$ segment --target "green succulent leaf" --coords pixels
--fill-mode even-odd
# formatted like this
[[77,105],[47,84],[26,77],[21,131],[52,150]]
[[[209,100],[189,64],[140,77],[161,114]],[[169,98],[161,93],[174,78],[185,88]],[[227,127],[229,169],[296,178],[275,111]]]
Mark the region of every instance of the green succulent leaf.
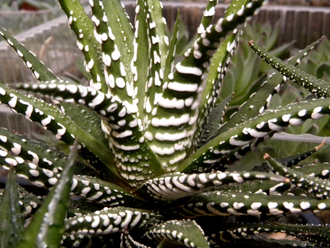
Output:
[[214,137],[219,134],[219,130],[221,126],[223,123],[223,116],[226,112],[226,108],[229,104],[229,103],[233,96],[233,94],[224,99],[214,107],[211,111],[208,118],[207,122],[203,128],[202,134],[200,138],[200,140],[198,144],[198,148],[205,144]]
[[[101,159],[105,164],[109,164],[109,151],[107,147],[102,146],[102,144],[86,130],[82,128],[70,118],[53,105],[46,103],[40,99],[17,92],[4,85],[1,85],[0,101],[4,104],[6,104],[14,111],[24,115],[31,120],[39,123],[46,129],[52,131],[57,139],[63,140],[66,144],[71,145],[73,142],[75,136],[79,136],[81,143],[87,145],[85,146]],[[112,176],[114,179],[118,175],[117,171],[112,168]],[[65,89],[66,84],[61,84]],[[116,180],[121,181],[118,177]],[[74,87],[78,87],[75,84]]]
[[[266,111],[257,118],[253,118],[225,132],[220,134],[198,150],[183,162],[178,169],[178,171],[186,173],[193,171],[204,171],[204,167],[209,169],[209,165],[220,161],[222,156],[226,156],[233,153],[242,147],[247,147],[247,145],[252,145],[261,138],[268,138],[275,133],[283,130],[289,125],[301,125],[307,118],[318,119],[328,112],[329,99],[320,99],[316,101],[296,103],[292,104],[287,107],[279,107],[274,110],[270,110]],[[204,165],[208,163],[208,167]]]
[[158,201],[171,201],[187,196],[196,194],[200,192],[207,191],[221,187],[226,184],[235,183],[242,183],[246,181],[263,179],[266,180],[268,179],[279,182],[284,182],[286,178],[275,176],[277,175],[258,172],[213,172],[215,173],[184,174],[173,174],[165,176],[160,178],[156,178],[148,181],[143,185],[142,189],[142,193],[147,193],[147,197],[151,197]]
[[50,130],[55,134],[56,138],[64,140],[67,144],[72,144],[74,139],[67,131],[67,129],[61,124],[55,120],[55,118],[60,120],[68,126],[73,125],[72,121],[60,112],[60,110],[52,105],[46,103],[40,99],[20,93],[2,84],[1,85],[1,89],[0,100],[2,104],[7,104],[14,112],[23,114],[28,118],[33,121],[38,122],[46,129]]
[[321,210],[325,210],[330,209],[330,202],[328,199],[324,200],[318,200],[313,197],[285,195],[269,195],[235,191],[214,191],[203,193],[187,198],[182,198],[176,201],[174,208],[167,210],[171,213],[177,214],[187,218],[195,218],[199,216],[217,216],[240,215],[246,215],[259,216],[262,214],[266,214],[277,215],[284,214],[289,212],[294,213],[300,213],[307,210],[317,212]]
[[83,234],[81,235],[96,234],[103,235],[121,232],[125,230],[133,230],[135,227],[141,230],[150,228],[152,226],[162,221],[163,217],[162,216],[151,211],[144,210],[135,208],[119,207],[114,208],[105,208],[100,211],[97,211],[84,216],[79,216],[70,218],[66,220],[66,232],[76,235]]
[[18,185],[19,195],[19,200],[22,205],[22,216],[26,218],[32,216],[43,202],[43,199],[36,195],[28,191],[22,187]]
[[[213,19],[216,12],[215,9],[217,2],[212,0],[209,0],[206,6],[197,32],[199,36],[198,39],[200,36],[206,29],[211,23]],[[228,13],[227,16],[231,14],[233,13]]]
[[15,247],[19,241],[24,230],[23,226],[24,222],[22,211],[22,207],[19,203],[19,196],[18,185],[16,181],[16,176],[14,170],[10,170],[7,182],[6,187],[3,194],[0,198],[0,248],[11,247]]
[[278,183],[280,182],[273,180],[266,180],[262,179],[262,180],[247,181],[240,184],[231,185],[233,184],[223,185],[225,186],[220,189],[226,191],[240,192],[238,191],[245,192],[258,194],[273,195],[277,195],[282,194],[289,191],[291,188],[292,184],[287,180],[283,182]]
[[[109,165],[114,163],[114,157],[111,150],[108,147],[108,142],[106,138],[102,129],[102,125],[100,121],[99,115],[87,107],[83,105],[78,104],[74,104],[67,102],[62,101],[60,104],[61,107],[64,111],[66,116],[67,116],[73,121],[78,124],[81,128],[85,130],[98,141],[99,144],[103,146],[105,150],[104,153],[107,153],[107,158],[106,163]],[[103,170],[96,164],[103,164],[97,156],[92,152],[86,149],[86,147],[82,147],[79,152],[79,155],[99,170]]]
[[96,89],[100,90],[105,93],[107,92],[108,88],[105,83],[105,79],[103,71],[103,64],[101,58],[101,50],[100,45],[97,41],[93,33],[94,27],[92,22],[89,18],[84,9],[81,5],[79,1],[68,1],[60,0],[59,3],[61,7],[64,11],[68,17],[68,23],[70,27],[74,32],[77,38],[77,45],[79,49],[83,52],[85,59],[85,67],[86,71],[90,73],[92,79],[91,83]]
[[[124,66],[126,73],[126,82],[132,82],[133,78],[133,73],[131,70],[131,63],[133,58],[134,52],[133,39],[134,41],[134,34],[132,25],[129,21],[129,17],[125,11],[125,9],[120,0],[113,0],[111,1],[101,1],[104,7],[104,16],[100,16],[101,18],[100,20],[106,16],[108,21],[108,27],[111,32],[108,34],[112,34],[116,37],[114,41],[118,49],[119,53],[115,55],[120,55],[120,59]],[[105,63],[103,58],[104,65]]]
[[[149,24],[149,27],[152,31],[154,24],[155,26],[155,32],[154,36],[151,37],[151,41],[154,39],[159,39],[158,45],[159,47],[159,51],[161,59],[161,68],[164,68],[168,54],[169,39],[166,34],[166,20],[163,18],[162,11],[163,8],[162,3],[156,0],[148,0],[148,4],[151,18],[154,22]],[[155,45],[154,41],[152,44]]]
[[298,68],[293,67],[292,65],[286,64],[282,61],[276,57],[272,56],[259,46],[250,40],[249,45],[255,53],[261,57],[275,69],[276,69],[280,72],[286,77],[290,80],[309,90],[310,92],[319,96],[320,97],[329,97],[329,83],[320,79],[318,79],[314,76],[309,74],[302,70]]
[[[315,226],[311,225],[296,225],[281,223],[273,223],[271,226],[268,222],[264,224],[250,224],[242,225],[238,228],[232,225],[228,225],[225,230],[221,231],[223,237],[225,237],[226,233],[233,237],[237,239],[241,239],[250,238],[259,234],[259,236],[264,233],[273,234],[269,239],[262,238],[263,243],[267,242],[273,244],[288,245],[296,247],[311,247],[322,246],[326,245],[329,241],[329,230],[328,226],[324,226],[318,225]],[[292,242],[289,242],[290,240],[276,239],[276,233],[281,234],[285,234],[297,237],[303,236],[309,240],[307,241],[291,240]],[[228,242],[231,240],[227,238]],[[272,239],[271,237],[275,237]],[[258,241],[258,239],[255,240]],[[296,243],[296,245],[293,244]]]
[[306,165],[300,168],[295,168],[295,169],[304,174],[310,176],[319,177],[323,179],[327,179],[329,178],[330,170],[330,164],[326,163],[315,163],[317,164],[312,164]]
[[[105,78],[108,90],[103,93],[110,92],[117,95],[119,99],[129,101],[127,102],[132,103],[130,97],[126,95],[129,94],[125,87],[127,79],[126,78],[126,73],[124,65],[121,61],[121,55],[112,32],[108,25],[108,19],[104,11],[104,7],[102,2],[97,1],[92,4],[93,17],[91,18],[95,25],[96,38],[102,47],[102,61],[104,65]],[[131,92],[132,95],[132,89]]]
[[[200,121],[203,115],[198,116],[200,106],[206,109],[211,105],[207,101],[212,101],[211,92],[209,98],[202,98],[206,85],[204,80],[211,57],[217,49],[220,40],[228,35],[231,31],[244,22],[247,17],[253,15],[254,11],[262,4],[262,1],[253,1],[242,8],[243,2],[239,5],[241,8],[236,13],[221,19],[202,34],[200,38],[195,41],[191,48],[184,54],[185,58],[175,66],[175,71],[169,75],[169,82],[165,82],[162,96],[158,99],[158,106],[147,130],[146,135],[150,145],[157,155],[163,166],[168,168],[169,172],[175,170],[180,163],[186,158],[192,145],[198,145],[194,139],[195,135],[200,133]],[[180,142],[180,148],[173,150],[173,144]],[[221,49],[226,56],[227,52],[227,45]],[[230,52],[234,45],[228,48]],[[205,115],[208,115],[206,110]]]
[[[8,151],[1,151],[1,155],[0,160],[3,168],[8,170],[9,168],[14,167],[19,177],[26,179],[29,179],[32,184],[37,187],[42,187],[49,188],[53,186],[57,183],[58,179],[57,178],[58,168],[53,169],[49,169],[41,168],[34,164],[29,162],[25,162],[21,157],[8,155]],[[63,168],[59,166],[60,170]]]
[[102,204],[105,204],[110,207],[123,205],[128,206],[136,207],[140,207],[144,205],[142,201],[138,199],[138,198],[128,191],[120,187],[115,184],[93,177],[86,175],[74,175],[71,190],[73,194],[75,194],[80,197],[84,197],[86,200],[91,201]]
[[160,224],[152,228],[144,235],[155,242],[162,242],[162,244],[166,246],[169,245],[173,246],[178,245],[183,245],[186,247],[196,247],[205,248],[210,247],[204,235],[202,228],[193,220],[171,220]]
[[[166,58],[159,49],[160,39],[157,33],[158,27],[157,25],[161,25],[160,23],[156,23],[156,20],[152,19],[153,15],[150,13],[151,9],[155,8],[151,2],[151,6],[143,4],[146,1],[141,1],[140,7],[136,17],[137,18],[136,25],[139,24],[136,28],[136,39],[134,45],[136,46],[137,52],[133,60],[135,68],[134,78],[135,85],[137,85],[138,91],[135,96],[137,103],[139,115],[143,114],[144,118],[138,117],[141,119],[143,128],[146,129],[153,116],[159,100],[158,97],[162,94],[163,88],[163,79],[164,77],[161,62]],[[148,59],[144,59],[146,55]],[[162,22],[162,27],[165,25]],[[163,19],[160,20],[163,22]]]
[[28,50],[25,46],[20,43],[13,37],[4,29],[0,27],[0,34],[15,51],[23,60],[27,68],[29,68],[32,72],[33,76],[38,80],[44,81],[56,79],[59,80],[59,78],[53,74],[53,72],[45,66],[43,62],[36,58],[35,54],[34,54]]
[[[249,245],[252,241],[255,247],[272,248],[276,246],[277,247],[289,248],[290,247],[319,247],[317,244],[307,241],[295,240],[297,239],[291,240],[290,236],[287,238],[281,239],[279,238],[287,235],[283,233],[277,233],[266,235],[268,234],[263,232],[254,235],[248,236],[244,236],[240,237],[239,235],[235,236],[238,232],[233,231],[232,233],[230,230],[228,232],[224,231],[219,237],[214,238],[213,241],[215,243],[224,243],[227,245],[232,246]],[[242,235],[245,235],[245,232],[242,232]],[[257,230],[254,232],[258,232]]]
[[[202,119],[203,121],[203,116],[208,116],[210,111],[214,105],[219,95],[222,84],[223,79],[226,73],[226,69],[229,65],[230,59],[237,45],[237,40],[239,36],[236,32],[234,34],[227,37],[220,45],[218,49],[214,55],[212,59],[212,63],[210,64],[208,76],[206,80],[206,86],[201,96],[201,99],[207,99],[207,102],[200,104],[199,109],[201,113],[200,117],[196,122],[203,124]],[[196,132],[198,138],[201,130],[205,128],[204,125],[200,125],[200,127]],[[225,104],[227,99],[225,99],[223,104]]]
[[[288,167],[292,167],[296,165],[300,162],[304,160],[309,157],[315,153],[321,148],[323,144],[319,145],[321,146],[315,147],[307,151],[301,153],[286,157],[283,157],[279,159],[276,160],[283,165]],[[267,162],[264,162],[260,165],[254,166],[252,169],[252,171],[264,171],[268,172],[271,168],[269,166]]]
[[126,248],[150,248],[150,247],[140,243],[133,239],[133,238],[129,233],[128,231],[124,231],[122,234],[121,241],[122,239],[121,246],[121,247]]
[[[285,81],[280,73],[276,72],[278,73],[273,74],[264,82],[260,88],[255,94],[251,95],[249,100],[242,105],[241,105],[239,110],[220,128],[219,133],[224,132],[233,127],[238,123],[240,123],[247,119],[252,118],[260,113],[264,112],[269,106],[273,95],[279,92],[281,84]],[[289,59],[288,64],[291,64],[295,66],[299,64],[302,59],[307,56],[308,53],[318,44],[319,44],[322,39],[319,39],[311,44],[291,58]]]
[[178,12],[175,24],[173,28],[172,35],[168,49],[168,53],[167,56],[165,63],[164,72],[164,82],[170,81],[169,80],[169,76],[173,69],[175,61],[175,55],[177,52],[177,45],[180,33],[180,13],[178,10]]
[[[6,152],[16,156],[20,157],[19,162],[23,159],[28,163],[34,164],[35,167],[39,167],[43,170],[52,170],[54,174],[61,172],[67,163],[68,156],[64,153],[48,145],[38,142],[27,139],[27,138],[17,134],[14,134],[3,128],[0,128],[0,145],[4,153],[1,157],[4,157]],[[98,175],[97,171],[92,167],[88,164],[81,161],[77,161],[74,167],[75,174],[87,174],[93,176]],[[5,164],[10,165],[10,162],[6,162],[5,157],[2,164],[4,167]]]
[[33,220],[26,230],[23,239],[19,243],[17,247],[59,247],[61,242],[64,231],[64,221],[69,204],[68,198],[69,199],[71,184],[73,173],[73,166],[77,156],[77,141],[74,145],[69,157],[68,162],[61,175],[56,186],[52,189],[40,208],[38,210]]
[[[35,84],[37,85],[28,84],[16,85],[21,87],[25,90],[34,90],[34,92],[40,92],[46,95],[50,95],[56,99],[70,102],[74,101],[87,106],[106,118],[101,121],[102,130],[108,138],[111,150],[115,155],[118,169],[121,176],[125,179],[131,181],[132,184],[138,184],[150,177],[152,171],[154,176],[161,175],[164,171],[147,141],[144,137],[141,131],[136,118],[124,105],[121,101],[116,100],[115,96],[107,95],[88,86],[75,85],[68,83],[59,87],[55,88],[50,84]],[[139,167],[143,169],[136,174],[137,169],[130,169],[140,163],[144,165]],[[134,163],[131,161],[135,155]],[[97,151],[91,150],[97,155]],[[117,168],[111,167],[110,169],[114,170]],[[145,160],[149,161],[147,166]],[[89,132],[85,130],[83,132]],[[142,156],[144,152],[145,156]]]
[[304,174],[303,173],[291,168],[289,168],[281,164],[267,154],[263,157],[267,160],[269,164],[272,168],[274,170],[280,174],[290,179],[292,183],[296,184],[298,188],[304,188],[308,193],[312,193],[314,195],[318,198],[323,199],[328,199],[329,197],[330,184],[329,180],[327,180],[311,176]]
[[278,160],[279,162],[285,166],[290,167],[294,166],[292,165],[296,165],[301,161],[302,161],[307,158],[316,153],[323,145],[323,142],[322,144],[307,151],[297,154],[279,159]]

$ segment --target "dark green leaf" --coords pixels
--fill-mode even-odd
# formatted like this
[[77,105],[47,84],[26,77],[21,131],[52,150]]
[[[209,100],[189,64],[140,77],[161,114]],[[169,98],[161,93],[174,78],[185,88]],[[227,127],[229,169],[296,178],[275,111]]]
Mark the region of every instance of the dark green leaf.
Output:
[[86,71],[90,73],[92,77],[91,83],[96,89],[100,90],[105,93],[109,90],[105,82],[103,70],[103,64],[101,58],[101,48],[99,43],[94,35],[94,27],[92,22],[81,5],[79,1],[69,1],[59,0],[59,4],[64,11],[68,17],[68,22],[70,27],[74,32],[77,38],[77,44],[79,49],[83,52],[85,59],[85,67]]
[[151,240],[157,243],[161,243],[161,241],[163,245],[171,245],[169,246],[182,245],[187,247],[209,248],[209,245],[204,235],[204,233],[200,226],[193,220],[171,220],[164,223],[158,225],[154,227],[149,231],[145,235]]
[[67,164],[62,173],[58,181],[58,182],[50,192],[40,208],[39,208],[32,221],[27,228],[23,238],[18,245],[17,248],[36,247],[60,247],[60,244],[65,228],[64,224],[67,210],[70,202],[69,198],[72,181],[73,171],[73,166],[77,157],[77,141],[74,145],[67,162]]
[[259,46],[250,41],[249,44],[253,51],[255,52],[275,69],[282,73],[285,76],[292,81],[307,89],[312,93],[317,95],[320,97],[330,97],[329,85],[326,81],[319,79],[312,75],[304,71],[289,64],[285,64],[282,60],[271,55]]
[[2,248],[15,247],[20,239],[22,234],[24,230],[24,220],[22,217],[22,208],[19,203],[19,196],[18,185],[16,182],[16,177],[14,171],[10,170],[7,181],[6,187],[4,193],[0,199],[0,247]]
[[56,79],[59,80],[59,78],[53,74],[53,72],[45,66],[43,62],[36,58],[36,56],[31,52],[23,45],[21,44],[4,29],[0,27],[0,35],[4,37],[8,44],[13,47],[13,48],[16,52],[23,60],[28,68],[32,71],[33,75],[37,80],[44,81]]

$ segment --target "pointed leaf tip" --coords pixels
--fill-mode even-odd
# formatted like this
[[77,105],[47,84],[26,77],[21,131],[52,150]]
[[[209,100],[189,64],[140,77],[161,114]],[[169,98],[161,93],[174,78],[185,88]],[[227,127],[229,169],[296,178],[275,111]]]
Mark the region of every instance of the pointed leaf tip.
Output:
[[324,143],[325,144],[326,139],[325,137],[321,144],[315,147],[316,152],[317,151],[322,147],[323,147]]
[[267,160],[268,158],[269,160],[270,156],[268,153],[265,153],[263,157],[263,158]]

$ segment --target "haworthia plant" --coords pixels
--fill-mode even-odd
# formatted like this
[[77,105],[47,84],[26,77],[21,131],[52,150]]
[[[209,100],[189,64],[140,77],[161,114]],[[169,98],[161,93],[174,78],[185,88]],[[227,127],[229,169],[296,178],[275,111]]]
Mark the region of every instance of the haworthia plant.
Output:
[[[66,149],[60,150],[48,144],[36,142],[2,128],[0,130],[0,163],[5,170],[14,170],[17,176],[27,179],[36,187],[42,187],[49,192],[47,197],[33,195],[15,184],[12,171],[0,204],[1,218],[1,247],[33,247],[97,247],[217,247],[235,243],[248,245],[319,246],[328,244],[330,237],[326,226],[293,226],[274,222],[275,218],[265,217],[318,211],[330,210],[329,183],[322,168],[315,165],[313,177],[305,168],[288,168],[317,151],[319,147],[296,156],[274,159],[265,154],[266,164],[256,166],[253,170],[231,171],[230,165],[262,142],[291,125],[299,125],[308,119],[318,119],[330,112],[330,105],[328,84],[294,67],[312,48],[314,43],[298,54],[287,64],[270,55],[251,41],[249,45],[263,58],[287,77],[308,89],[316,97],[272,109],[268,108],[272,95],[277,93],[283,79],[280,74],[273,75],[230,120],[224,123],[221,117],[233,95],[218,104],[217,99],[229,64],[246,21],[263,4],[263,0],[233,0],[223,18],[212,22],[217,1],[209,0],[195,39],[180,62],[174,63],[180,18],[177,18],[172,37],[166,37],[166,23],[162,16],[162,4],[157,0],[137,1],[135,24],[133,29],[119,0],[89,0],[92,16],[88,17],[79,1],[59,0],[60,5],[68,17],[70,27],[76,35],[78,46],[84,55],[86,70],[89,74],[90,84],[86,86],[60,79],[30,52],[4,29],[0,29],[0,34],[24,61],[39,83],[17,83],[10,86],[0,84],[0,102],[53,133],[55,138],[78,150],[76,157]],[[297,238],[293,241],[283,236],[277,240],[261,234],[280,232]],[[20,221],[32,217],[25,231],[19,226],[10,222],[13,217]],[[59,104],[50,104],[25,92],[46,96]],[[250,216],[233,222],[232,216]],[[300,186],[304,191],[299,194],[294,190]]]

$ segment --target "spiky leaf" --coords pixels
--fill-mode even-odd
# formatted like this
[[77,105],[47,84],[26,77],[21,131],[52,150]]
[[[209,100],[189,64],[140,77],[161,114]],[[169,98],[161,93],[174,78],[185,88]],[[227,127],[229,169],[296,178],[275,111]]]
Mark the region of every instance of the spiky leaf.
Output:
[[70,155],[67,165],[64,169],[58,182],[49,194],[42,205],[37,212],[31,223],[26,230],[22,240],[20,242],[17,247],[59,247],[65,229],[64,226],[64,221],[69,204],[69,197],[73,172],[73,166],[77,156],[77,142],[76,142]]
[[15,247],[19,241],[24,230],[23,226],[24,222],[22,211],[22,207],[19,203],[19,196],[18,185],[16,181],[16,177],[14,171],[15,170],[10,170],[6,186],[4,193],[0,198],[0,248],[11,247]]

